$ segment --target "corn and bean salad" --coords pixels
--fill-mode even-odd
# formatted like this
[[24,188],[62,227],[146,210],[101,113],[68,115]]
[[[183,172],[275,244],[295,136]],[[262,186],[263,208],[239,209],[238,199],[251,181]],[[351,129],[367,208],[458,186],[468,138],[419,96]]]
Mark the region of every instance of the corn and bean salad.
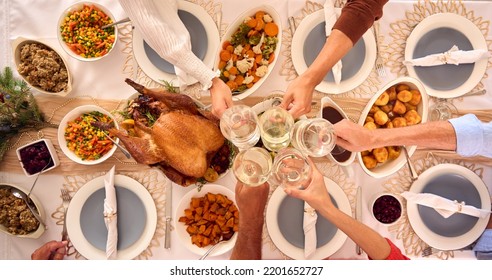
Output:
[[94,111],[92,112],[83,114],[72,121],[69,121],[65,130],[65,139],[67,142],[67,148],[72,151],[83,160],[87,160],[87,161],[99,159],[112,149],[114,144],[104,135],[101,129],[91,124],[93,122],[99,122],[111,124],[113,121],[110,117],[101,113],[101,112]]
[[115,30],[113,26],[105,29],[100,28],[105,25],[113,22],[109,16],[93,5],[84,5],[82,10],[70,12],[67,14],[60,27],[61,35],[63,40],[72,51],[84,58],[94,58],[103,56],[109,52],[113,46],[115,41]]

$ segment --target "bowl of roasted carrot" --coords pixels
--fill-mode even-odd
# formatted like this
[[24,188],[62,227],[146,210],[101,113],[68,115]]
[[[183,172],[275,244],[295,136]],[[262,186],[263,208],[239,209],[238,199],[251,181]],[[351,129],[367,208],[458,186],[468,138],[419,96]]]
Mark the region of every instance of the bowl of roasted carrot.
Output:
[[61,15],[58,22],[58,40],[63,49],[72,57],[82,61],[93,61],[98,60],[106,56],[113,50],[117,40],[117,27],[114,26],[102,29],[103,26],[114,22],[115,18],[107,8],[97,3],[84,1],[76,3],[68,7]]
[[[117,147],[113,143],[108,137],[112,135],[107,131],[103,131],[101,127],[108,128],[112,127],[119,128],[118,123],[114,121],[114,118],[111,113],[100,107],[95,105],[84,105],[75,108],[66,114],[60,123],[58,130],[58,142],[63,153],[71,160],[80,164],[89,165],[95,165],[103,162],[113,155]],[[119,138],[113,138],[118,144]]]
[[250,95],[258,89],[272,71],[278,59],[280,50],[282,35],[281,18],[273,7],[266,5],[261,5],[247,11],[242,14],[231,24],[230,24],[223,37],[215,65],[216,70],[220,70],[220,77],[229,87],[236,98],[242,99]]

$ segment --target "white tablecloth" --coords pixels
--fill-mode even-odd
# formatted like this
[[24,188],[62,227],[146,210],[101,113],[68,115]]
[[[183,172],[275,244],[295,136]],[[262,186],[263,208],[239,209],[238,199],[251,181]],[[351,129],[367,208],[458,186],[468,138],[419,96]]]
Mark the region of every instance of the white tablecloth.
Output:
[[[57,1],[49,0],[1,0],[0,5],[0,67],[10,66],[14,69],[10,40],[19,36],[30,38],[45,38],[57,46],[56,31],[59,15],[68,5],[78,1],[72,0]],[[135,92],[124,81],[128,74],[123,74],[126,56],[121,52],[124,46],[123,42],[118,42],[115,50],[108,57],[92,63],[80,62],[64,54],[74,78],[73,91],[68,97],[84,96],[88,95],[103,99],[124,99]],[[34,193],[42,202],[48,217],[46,221],[49,228],[39,239],[23,239],[0,233],[0,259],[29,259],[32,252],[47,241],[60,238],[61,229],[50,216],[60,204],[59,190],[64,181],[64,177],[48,174],[40,176]],[[297,16],[305,5],[305,0],[264,0],[242,1],[224,0],[222,3],[223,23],[231,23],[239,13],[260,4],[268,4],[274,7],[281,16],[284,30],[288,29],[288,16]],[[391,1],[384,7],[384,15],[380,22],[380,30],[387,42],[391,39],[386,37],[390,31],[390,24],[405,17],[405,11],[412,9],[413,1]],[[197,259],[198,256],[184,249],[180,244],[176,231],[172,231],[171,250],[166,250],[161,246],[152,250],[152,259]],[[354,163],[357,179],[364,185],[364,206],[368,206],[374,194],[381,191],[383,179],[374,179],[365,174],[356,163]],[[492,79],[490,78],[484,83],[488,93],[483,96],[467,97],[465,101],[457,104],[460,109],[492,109]],[[279,73],[286,56],[281,56],[272,74],[255,95],[265,95],[269,92],[278,89],[285,90],[288,84],[285,77]],[[362,221],[390,239],[403,250],[402,242],[384,226],[376,222],[371,216],[367,207]],[[485,1],[470,1],[465,4],[472,9],[477,17],[481,16],[491,21],[492,3]],[[28,178],[21,174],[9,174],[0,170],[0,182],[8,182],[28,187],[33,182],[34,178]],[[355,244],[348,238],[343,247],[331,257],[336,258],[366,258],[366,256],[358,257],[355,253]],[[126,16],[116,0],[102,0],[97,1],[109,8],[118,20]],[[264,259],[277,259],[283,256],[277,251],[272,249],[267,243],[263,245],[263,255]],[[179,201],[189,189],[174,186],[173,205],[177,206]],[[231,172],[226,176],[217,182],[233,190],[236,181]],[[483,178],[489,189],[492,189],[492,170],[485,168]],[[470,251],[455,252],[455,258],[475,258]],[[391,72],[381,84],[381,86],[397,76]],[[228,259],[231,253],[227,253],[210,259]]]

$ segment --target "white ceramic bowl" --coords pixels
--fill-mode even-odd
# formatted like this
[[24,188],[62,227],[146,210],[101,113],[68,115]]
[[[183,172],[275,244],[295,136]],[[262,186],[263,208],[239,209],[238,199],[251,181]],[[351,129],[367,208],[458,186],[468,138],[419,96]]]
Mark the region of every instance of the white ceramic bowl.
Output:
[[[4,225],[0,224],[0,231],[12,236],[23,238],[30,238],[34,239],[38,238],[45,232],[45,228],[41,225],[38,226],[37,230],[34,231],[24,235],[10,233]],[[36,197],[36,196],[31,193],[30,197],[32,201],[36,207],[42,220],[46,218],[44,209],[41,203]],[[7,183],[0,183],[0,189],[9,189],[13,188],[17,189],[27,195],[28,191],[27,191],[23,188],[16,185],[11,184]]]
[[115,46],[117,41],[118,33],[117,26],[111,27],[107,29],[110,30],[110,28],[114,28],[114,41],[110,50],[102,56],[95,57],[91,57],[87,58],[80,55],[73,51],[63,40],[61,27],[67,15],[76,11],[81,11],[85,5],[91,6],[92,5],[101,11],[111,19],[111,22],[116,22],[115,18],[112,14],[107,8],[102,5],[98,3],[87,1],[81,1],[83,2],[78,2],[70,6],[64,10],[59,19],[57,25],[57,34],[58,40],[62,48],[72,57],[77,59],[81,61],[96,61],[108,55],[112,52]]
[[[371,207],[370,211],[374,219],[383,225],[389,226],[394,224],[400,220],[402,216],[403,212],[403,207],[401,199],[396,195],[389,193],[385,192],[376,195],[371,203]],[[377,203],[379,205],[374,205]]]
[[[78,117],[85,113],[89,113],[95,111],[97,111],[108,116],[112,119],[115,120],[111,113],[100,107],[95,105],[84,105],[75,108],[66,114],[62,119],[58,128],[58,142],[62,151],[68,158],[77,163],[85,165],[93,165],[101,163],[111,157],[117,148],[117,146],[113,144],[113,147],[105,154],[97,160],[83,160],[67,147],[67,142],[64,136],[67,126],[69,121],[73,121]],[[114,121],[115,128],[119,128],[117,121]],[[115,141],[119,142],[118,137]]]
[[[31,164],[35,164],[38,162],[43,160],[48,161],[51,157],[51,162],[48,168],[44,169],[41,173],[47,172],[57,167],[60,163],[54,147],[50,139],[40,139],[22,146],[16,149],[17,156],[26,176],[31,177],[37,175],[40,171],[31,173],[27,170],[31,168],[25,165],[30,165],[29,161],[35,161]],[[43,145],[46,147],[48,154],[43,153]],[[26,150],[32,148],[34,150],[27,152]],[[24,153],[26,152],[28,153],[25,156]]]
[[48,43],[45,40],[41,39],[34,40],[21,37],[18,37],[11,42],[12,49],[13,53],[14,62],[17,70],[21,62],[21,51],[23,47],[27,44],[36,44],[44,46],[48,49],[53,51],[60,57],[61,61],[66,69],[67,73],[67,82],[66,86],[63,90],[56,92],[48,91],[42,88],[38,85],[33,84],[29,81],[25,75],[21,74],[20,75],[23,80],[33,88],[40,92],[45,94],[61,96],[65,96],[71,92],[72,88],[72,79],[71,74],[69,70],[67,62],[61,54],[59,48],[59,46],[55,46]]
[[240,93],[232,95],[234,99],[237,100],[243,99],[255,92],[269,76],[273,69],[280,56],[280,51],[282,43],[282,21],[279,15],[275,9],[271,6],[267,5],[261,5],[244,12],[236,18],[234,22],[230,24],[223,37],[222,38],[217,54],[215,65],[215,70],[218,70],[218,65],[220,61],[220,56],[219,54],[225,41],[229,41],[234,33],[238,30],[239,27],[244,21],[247,17],[254,17],[255,13],[259,11],[264,11],[272,17],[274,23],[278,25],[279,30],[277,36],[276,36],[278,40],[276,48],[274,52],[274,58],[273,62],[268,65],[268,69],[266,74],[261,78],[250,88]]
[[[421,95],[421,102],[417,107],[417,111],[421,117],[421,123],[427,122],[428,116],[428,97],[425,89],[421,82],[414,78],[408,77],[400,77],[390,82],[383,87],[371,98],[361,114],[359,121],[359,125],[363,126],[366,118],[368,115],[371,108],[374,103],[382,93],[393,85],[402,84],[408,85],[412,89],[416,89],[420,91]],[[394,173],[406,164],[406,158],[404,152],[400,153],[399,157],[393,160],[389,160],[384,163],[378,164],[375,168],[369,169],[364,165],[360,151],[357,156],[362,169],[369,175],[375,178],[380,178],[388,176]],[[410,157],[415,151],[417,146],[406,146]]]
[[[187,226],[183,222],[179,222],[179,218],[185,215],[185,210],[190,208],[191,199],[205,196],[209,192],[213,194],[221,194],[225,196],[237,206],[235,199],[235,195],[233,191],[223,186],[214,184],[206,184],[199,188],[194,188],[188,191],[181,199],[175,212],[175,216],[174,220],[176,232],[182,245],[191,252],[202,256],[212,246],[210,245],[201,248],[191,243],[191,235],[186,230]],[[235,233],[229,241],[225,242],[210,253],[210,256],[216,256],[221,255],[231,250],[234,246],[237,239],[237,233]]]

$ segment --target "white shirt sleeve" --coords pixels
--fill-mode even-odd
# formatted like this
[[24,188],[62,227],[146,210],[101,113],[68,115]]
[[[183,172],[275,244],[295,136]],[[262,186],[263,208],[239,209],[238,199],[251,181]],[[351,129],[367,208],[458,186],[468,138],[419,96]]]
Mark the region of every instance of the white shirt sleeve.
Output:
[[205,65],[191,50],[191,42],[189,33],[185,26],[179,17],[177,11],[177,4],[176,0],[119,0],[121,6],[130,19],[133,25],[142,35],[147,44],[154,50],[164,59],[180,69],[200,82],[204,89],[210,88],[212,84],[212,79],[216,77],[216,73]]
[[453,127],[456,133],[457,143],[457,153],[466,157],[475,156],[479,155],[492,158],[492,122],[487,123],[481,122],[474,114],[468,114],[461,117],[449,120]]

